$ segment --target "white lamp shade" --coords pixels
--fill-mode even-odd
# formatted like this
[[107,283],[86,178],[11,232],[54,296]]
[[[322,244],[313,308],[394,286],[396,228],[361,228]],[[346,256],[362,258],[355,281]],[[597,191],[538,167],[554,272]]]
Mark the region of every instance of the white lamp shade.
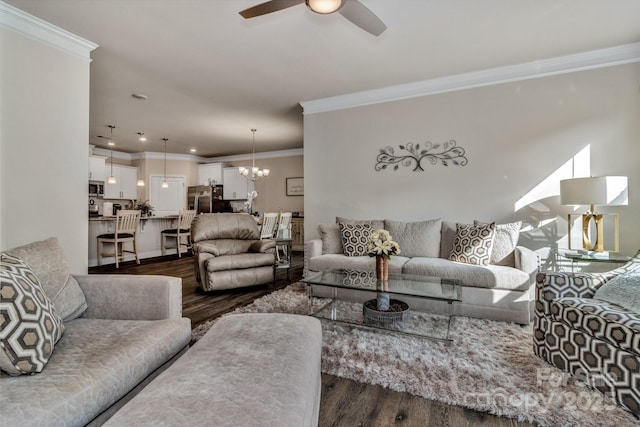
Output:
[[562,205],[596,205],[605,206],[628,205],[628,181],[626,176],[605,176],[600,177],[574,178],[560,181],[560,196]]

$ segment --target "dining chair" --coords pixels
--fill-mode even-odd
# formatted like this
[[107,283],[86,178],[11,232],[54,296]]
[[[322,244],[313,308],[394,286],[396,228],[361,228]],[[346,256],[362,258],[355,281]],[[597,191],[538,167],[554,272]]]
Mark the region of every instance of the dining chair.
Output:
[[[278,224],[276,229],[275,238],[287,240],[291,239],[291,224],[292,212],[280,212],[278,219]],[[276,255],[278,262],[281,262],[280,255],[280,250],[283,252],[284,258],[289,259],[288,249],[287,249],[289,245],[285,244],[281,244],[276,246]]]
[[[102,265],[101,261],[103,257],[115,257],[116,268],[119,268],[119,261],[124,259],[124,253],[134,254],[137,264],[140,264],[136,244],[136,234],[141,215],[141,210],[121,210],[117,212],[115,219],[115,226],[114,233],[106,233],[97,236],[97,250],[98,266]],[[113,244],[113,253],[104,253],[104,243]],[[132,250],[124,250],[124,243],[132,243]]]
[[273,239],[277,225],[278,221],[278,213],[272,212],[274,213],[264,213],[263,215],[260,234],[260,240],[267,239]]
[[[177,228],[161,230],[161,246],[162,256],[166,255],[166,249],[171,249],[176,248],[177,250],[178,257],[181,258],[181,248],[185,247],[187,251],[192,247],[191,235],[191,224],[196,214],[196,210],[181,210],[179,213],[177,223]],[[167,238],[171,238],[175,239],[175,246],[167,246]],[[186,237],[186,241],[182,240]]]

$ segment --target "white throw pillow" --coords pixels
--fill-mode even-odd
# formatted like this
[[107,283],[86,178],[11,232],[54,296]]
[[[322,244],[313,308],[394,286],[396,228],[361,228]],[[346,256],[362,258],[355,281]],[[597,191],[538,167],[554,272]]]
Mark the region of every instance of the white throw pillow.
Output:
[[[490,264],[513,267],[515,267],[515,256],[514,252],[518,242],[520,230],[522,225],[521,220],[513,223],[500,224],[496,224],[496,229],[495,236],[491,252]],[[473,224],[478,225],[487,224],[476,220]]]
[[341,238],[341,233],[340,228],[338,224],[319,224],[320,235],[322,242],[322,254],[342,254],[343,250]]
[[87,303],[83,292],[74,277],[70,275],[64,254],[57,238],[56,237],[32,243],[5,251],[4,253],[23,260],[32,270],[39,280],[44,290],[64,322],[80,317],[87,308]]
[[594,294],[594,298],[622,307],[632,312],[640,314],[640,263],[639,267],[631,271],[621,274],[617,276],[600,287]]

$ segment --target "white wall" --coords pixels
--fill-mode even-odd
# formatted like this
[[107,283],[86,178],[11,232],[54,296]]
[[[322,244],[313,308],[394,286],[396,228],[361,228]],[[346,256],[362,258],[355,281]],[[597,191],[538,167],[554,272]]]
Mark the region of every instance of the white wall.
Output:
[[[521,219],[529,229],[521,236],[520,243],[534,249],[566,246],[566,214],[573,211],[571,207],[559,205],[559,180],[574,176],[625,175],[629,177],[629,206],[600,208],[600,212],[617,212],[620,216],[622,253],[632,254],[640,247],[640,66],[632,64],[465,90],[373,105],[305,115],[304,131],[305,209],[305,234],[308,239],[318,236],[317,223],[335,222],[335,216],[380,219],[389,218],[408,221],[441,218],[460,221],[485,220],[507,221]],[[466,150],[468,165],[463,167],[435,165],[423,161],[424,173],[402,166],[397,170],[375,171],[376,157],[381,148],[409,143],[442,143],[453,139]]]
[[[304,208],[304,196],[286,196],[286,179],[294,177],[304,177],[304,171],[303,156],[299,156],[279,157],[275,157],[264,159],[256,159],[256,166],[262,168],[266,168],[270,170],[269,177],[258,180],[255,184],[255,189],[258,193],[258,197],[255,199],[253,209],[261,213],[266,212],[277,212],[282,211],[301,212]],[[235,161],[230,163],[234,166],[244,166],[251,165],[251,161]]]
[[89,57],[84,59],[9,29],[0,25],[1,77],[1,108],[0,231],[0,249],[4,250],[20,245],[54,236],[59,238],[72,273],[85,273],[87,269],[87,207],[89,92]]

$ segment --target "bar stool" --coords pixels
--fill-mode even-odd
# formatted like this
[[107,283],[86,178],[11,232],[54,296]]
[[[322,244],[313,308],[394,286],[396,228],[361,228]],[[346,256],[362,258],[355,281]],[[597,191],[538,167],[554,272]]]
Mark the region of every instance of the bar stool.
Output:
[[[163,257],[166,253],[166,249],[171,249],[176,248],[177,250],[178,257],[181,258],[181,247],[185,247],[187,250],[191,249],[191,224],[196,214],[196,210],[183,210],[179,212],[177,228],[173,229],[166,229],[161,231],[161,249]],[[175,238],[175,246],[167,246],[166,238]],[[186,237],[186,242],[183,242],[183,237]]]
[[[141,214],[141,210],[121,210],[117,212],[115,220],[115,228],[114,233],[110,233],[102,234],[97,236],[97,248],[98,266],[102,265],[102,257],[115,257],[116,268],[119,268],[119,259],[124,260],[124,253],[134,254],[137,264],[140,264],[136,246],[136,234]],[[113,253],[107,253],[103,252],[103,247],[104,243],[114,244],[114,249]],[[125,250],[123,247],[125,243],[131,243],[133,250]]]

